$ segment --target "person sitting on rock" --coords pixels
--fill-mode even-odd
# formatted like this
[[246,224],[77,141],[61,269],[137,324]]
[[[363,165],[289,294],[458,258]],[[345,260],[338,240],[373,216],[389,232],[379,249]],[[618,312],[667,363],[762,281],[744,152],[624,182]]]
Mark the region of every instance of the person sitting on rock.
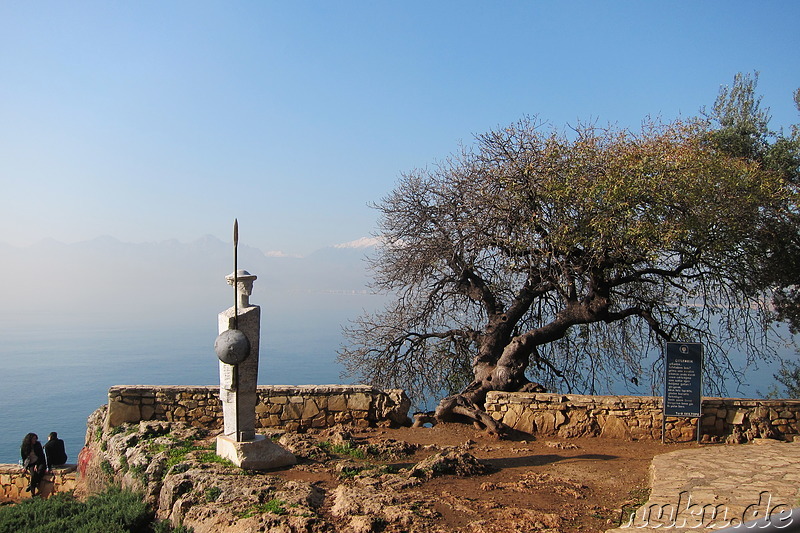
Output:
[[64,465],[67,461],[67,456],[65,449],[64,441],[58,437],[57,432],[54,431],[49,434],[48,441],[43,447],[49,467]]
[[35,496],[39,485],[46,472],[49,468],[46,461],[46,455],[41,444],[38,440],[38,436],[34,433],[28,433],[24,438],[21,445],[21,450],[22,466],[30,473],[30,485],[26,488],[26,492],[31,492],[31,496]]

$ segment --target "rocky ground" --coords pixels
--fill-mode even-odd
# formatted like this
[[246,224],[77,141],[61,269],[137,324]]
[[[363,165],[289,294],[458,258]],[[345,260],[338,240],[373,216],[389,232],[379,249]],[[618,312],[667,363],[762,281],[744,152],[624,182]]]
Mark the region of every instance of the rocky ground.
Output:
[[213,454],[215,434],[185,425],[154,421],[120,426],[104,433],[98,426],[103,414],[100,410],[90,419],[91,451],[84,490],[92,492],[112,482],[144,493],[162,517],[194,528],[196,532],[251,532],[260,531],[309,532],[337,531],[356,532],[382,531],[386,532],[603,531],[616,525],[625,510],[647,500],[648,470],[652,456],[695,444],[663,444],[651,441],[633,442],[594,438],[532,440],[530,436],[498,441],[468,426],[444,424],[432,428],[360,429],[341,427],[304,433],[271,432],[267,434],[299,457],[299,465],[269,473],[245,472]]

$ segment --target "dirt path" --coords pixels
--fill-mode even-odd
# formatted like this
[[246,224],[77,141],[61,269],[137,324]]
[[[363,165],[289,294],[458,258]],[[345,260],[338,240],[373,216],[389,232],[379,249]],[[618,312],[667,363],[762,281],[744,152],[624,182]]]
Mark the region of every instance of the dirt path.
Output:
[[[550,530],[566,532],[603,531],[619,523],[622,507],[641,504],[648,499],[649,467],[654,456],[676,450],[696,448],[695,443],[667,444],[651,441],[634,442],[596,438],[558,439],[554,438],[497,440],[464,425],[442,424],[432,428],[370,429],[351,433],[360,442],[381,442],[391,439],[420,445],[415,454],[387,464],[392,468],[404,468],[431,455],[443,447],[456,446],[493,467],[493,473],[474,477],[441,476],[403,491],[404,498],[419,502],[419,508],[435,519],[435,524],[445,531],[535,531]],[[340,482],[327,471],[305,468],[283,472],[286,477],[315,482],[331,492]]]

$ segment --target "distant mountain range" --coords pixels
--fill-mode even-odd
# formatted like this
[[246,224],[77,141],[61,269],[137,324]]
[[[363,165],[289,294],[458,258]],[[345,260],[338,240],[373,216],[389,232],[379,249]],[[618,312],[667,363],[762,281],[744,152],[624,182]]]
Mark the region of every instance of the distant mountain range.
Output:
[[[0,243],[0,316],[19,314],[28,315],[57,316],[61,319],[126,320],[145,321],[164,320],[173,315],[212,315],[232,304],[234,294],[223,278],[233,270],[233,245],[210,235],[188,243],[171,240],[155,243],[126,243],[105,235],[92,240],[70,244],[47,239],[29,247],[16,247]],[[370,295],[366,257],[375,250],[375,239],[365,239],[321,249],[305,257],[292,257],[266,253],[241,243],[238,249],[238,266],[258,276],[251,301],[275,312],[302,315],[319,307],[341,306],[353,310],[374,306],[377,297]]]

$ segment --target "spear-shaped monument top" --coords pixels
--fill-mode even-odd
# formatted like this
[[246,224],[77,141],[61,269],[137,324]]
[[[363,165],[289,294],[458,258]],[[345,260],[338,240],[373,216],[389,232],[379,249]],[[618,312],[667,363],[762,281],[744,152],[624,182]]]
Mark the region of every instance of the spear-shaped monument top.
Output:
[[[215,342],[215,351],[220,361],[230,365],[237,365],[243,361],[249,356],[251,348],[249,340],[245,334],[238,327],[238,321],[240,304],[244,307],[249,306],[249,296],[252,291],[253,281],[257,278],[246,271],[241,271],[242,286],[240,288],[240,272],[238,268],[238,219],[235,219],[233,233],[234,255],[234,270],[232,274],[225,277],[229,284],[233,285],[234,291],[234,306],[232,327],[221,332]],[[235,379],[234,388],[238,388],[238,379]],[[233,373],[238,374],[235,367]]]

